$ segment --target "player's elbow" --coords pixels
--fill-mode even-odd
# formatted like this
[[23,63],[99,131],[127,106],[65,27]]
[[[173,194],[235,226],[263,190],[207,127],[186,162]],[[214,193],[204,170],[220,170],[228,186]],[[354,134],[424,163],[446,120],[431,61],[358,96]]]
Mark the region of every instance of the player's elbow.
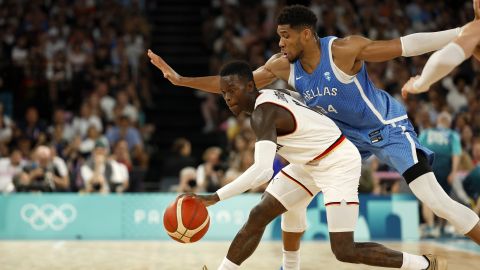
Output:
[[255,174],[256,176],[254,180],[251,185],[251,188],[253,188],[261,185],[269,181],[273,176],[274,172],[272,167],[269,167],[257,164],[254,164]]

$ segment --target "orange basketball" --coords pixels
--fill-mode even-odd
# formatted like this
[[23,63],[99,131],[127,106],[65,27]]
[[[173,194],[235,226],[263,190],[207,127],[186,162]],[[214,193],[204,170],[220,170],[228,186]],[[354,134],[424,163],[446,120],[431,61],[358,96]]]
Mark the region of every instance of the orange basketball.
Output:
[[185,196],[181,197],[178,197],[173,203],[169,205],[165,211],[163,220],[165,229],[170,237],[175,240],[182,243],[192,243],[201,239],[207,231],[209,227],[210,220],[207,209],[201,201],[191,196]]

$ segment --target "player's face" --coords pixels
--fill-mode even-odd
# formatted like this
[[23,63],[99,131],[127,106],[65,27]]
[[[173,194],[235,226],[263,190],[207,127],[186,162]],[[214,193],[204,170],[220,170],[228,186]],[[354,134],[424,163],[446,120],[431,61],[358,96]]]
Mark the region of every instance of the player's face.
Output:
[[237,75],[230,75],[221,77],[220,81],[220,85],[221,93],[225,101],[229,108],[235,116],[238,116],[241,112],[245,110],[247,106],[247,92],[249,87],[249,83],[245,80],[241,78]]
[[303,47],[301,43],[301,31],[291,28],[290,25],[277,25],[277,33],[280,37],[279,46],[283,55],[283,57],[287,58],[290,63],[295,62],[300,56],[303,51]]

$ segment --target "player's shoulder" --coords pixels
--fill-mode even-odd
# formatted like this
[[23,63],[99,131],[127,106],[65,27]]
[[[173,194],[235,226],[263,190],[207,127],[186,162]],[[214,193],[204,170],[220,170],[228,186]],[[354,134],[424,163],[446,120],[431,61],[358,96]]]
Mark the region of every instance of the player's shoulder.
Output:
[[288,100],[292,97],[288,94],[283,91],[278,89],[263,89],[259,91],[260,93],[259,97],[257,99],[257,104],[259,103],[268,102],[279,103],[283,103],[287,102],[288,104]]
[[265,64],[266,67],[270,69],[280,69],[289,68],[290,66],[290,64],[287,58],[284,57],[282,53],[279,53],[272,55]]
[[338,38],[333,41],[332,46],[332,50],[334,50],[342,54],[353,52],[365,46],[371,42],[371,40],[362,36],[358,35],[351,35],[342,38]]

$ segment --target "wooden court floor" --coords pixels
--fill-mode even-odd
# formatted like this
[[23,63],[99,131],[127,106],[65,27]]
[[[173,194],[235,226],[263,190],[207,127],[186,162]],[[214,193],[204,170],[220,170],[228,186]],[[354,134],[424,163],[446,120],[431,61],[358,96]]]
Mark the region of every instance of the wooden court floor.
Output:
[[[59,269],[94,269],[105,270],[136,269],[140,270],[201,269],[205,263],[210,270],[216,270],[227,251],[230,242],[201,242],[187,245],[169,241],[9,241],[0,241],[0,269],[4,270]],[[480,269],[480,253],[478,253],[451,248],[447,245],[432,243],[402,243],[396,242],[383,244],[395,249],[417,254],[428,253],[434,253],[446,256],[449,261],[449,269],[456,270],[467,270]],[[386,269],[359,265],[341,263],[335,260],[327,242],[303,242],[301,250],[301,269],[343,270],[356,269]],[[281,263],[281,242],[262,242],[256,252],[242,265],[241,269],[261,270],[266,269],[278,270]]]

